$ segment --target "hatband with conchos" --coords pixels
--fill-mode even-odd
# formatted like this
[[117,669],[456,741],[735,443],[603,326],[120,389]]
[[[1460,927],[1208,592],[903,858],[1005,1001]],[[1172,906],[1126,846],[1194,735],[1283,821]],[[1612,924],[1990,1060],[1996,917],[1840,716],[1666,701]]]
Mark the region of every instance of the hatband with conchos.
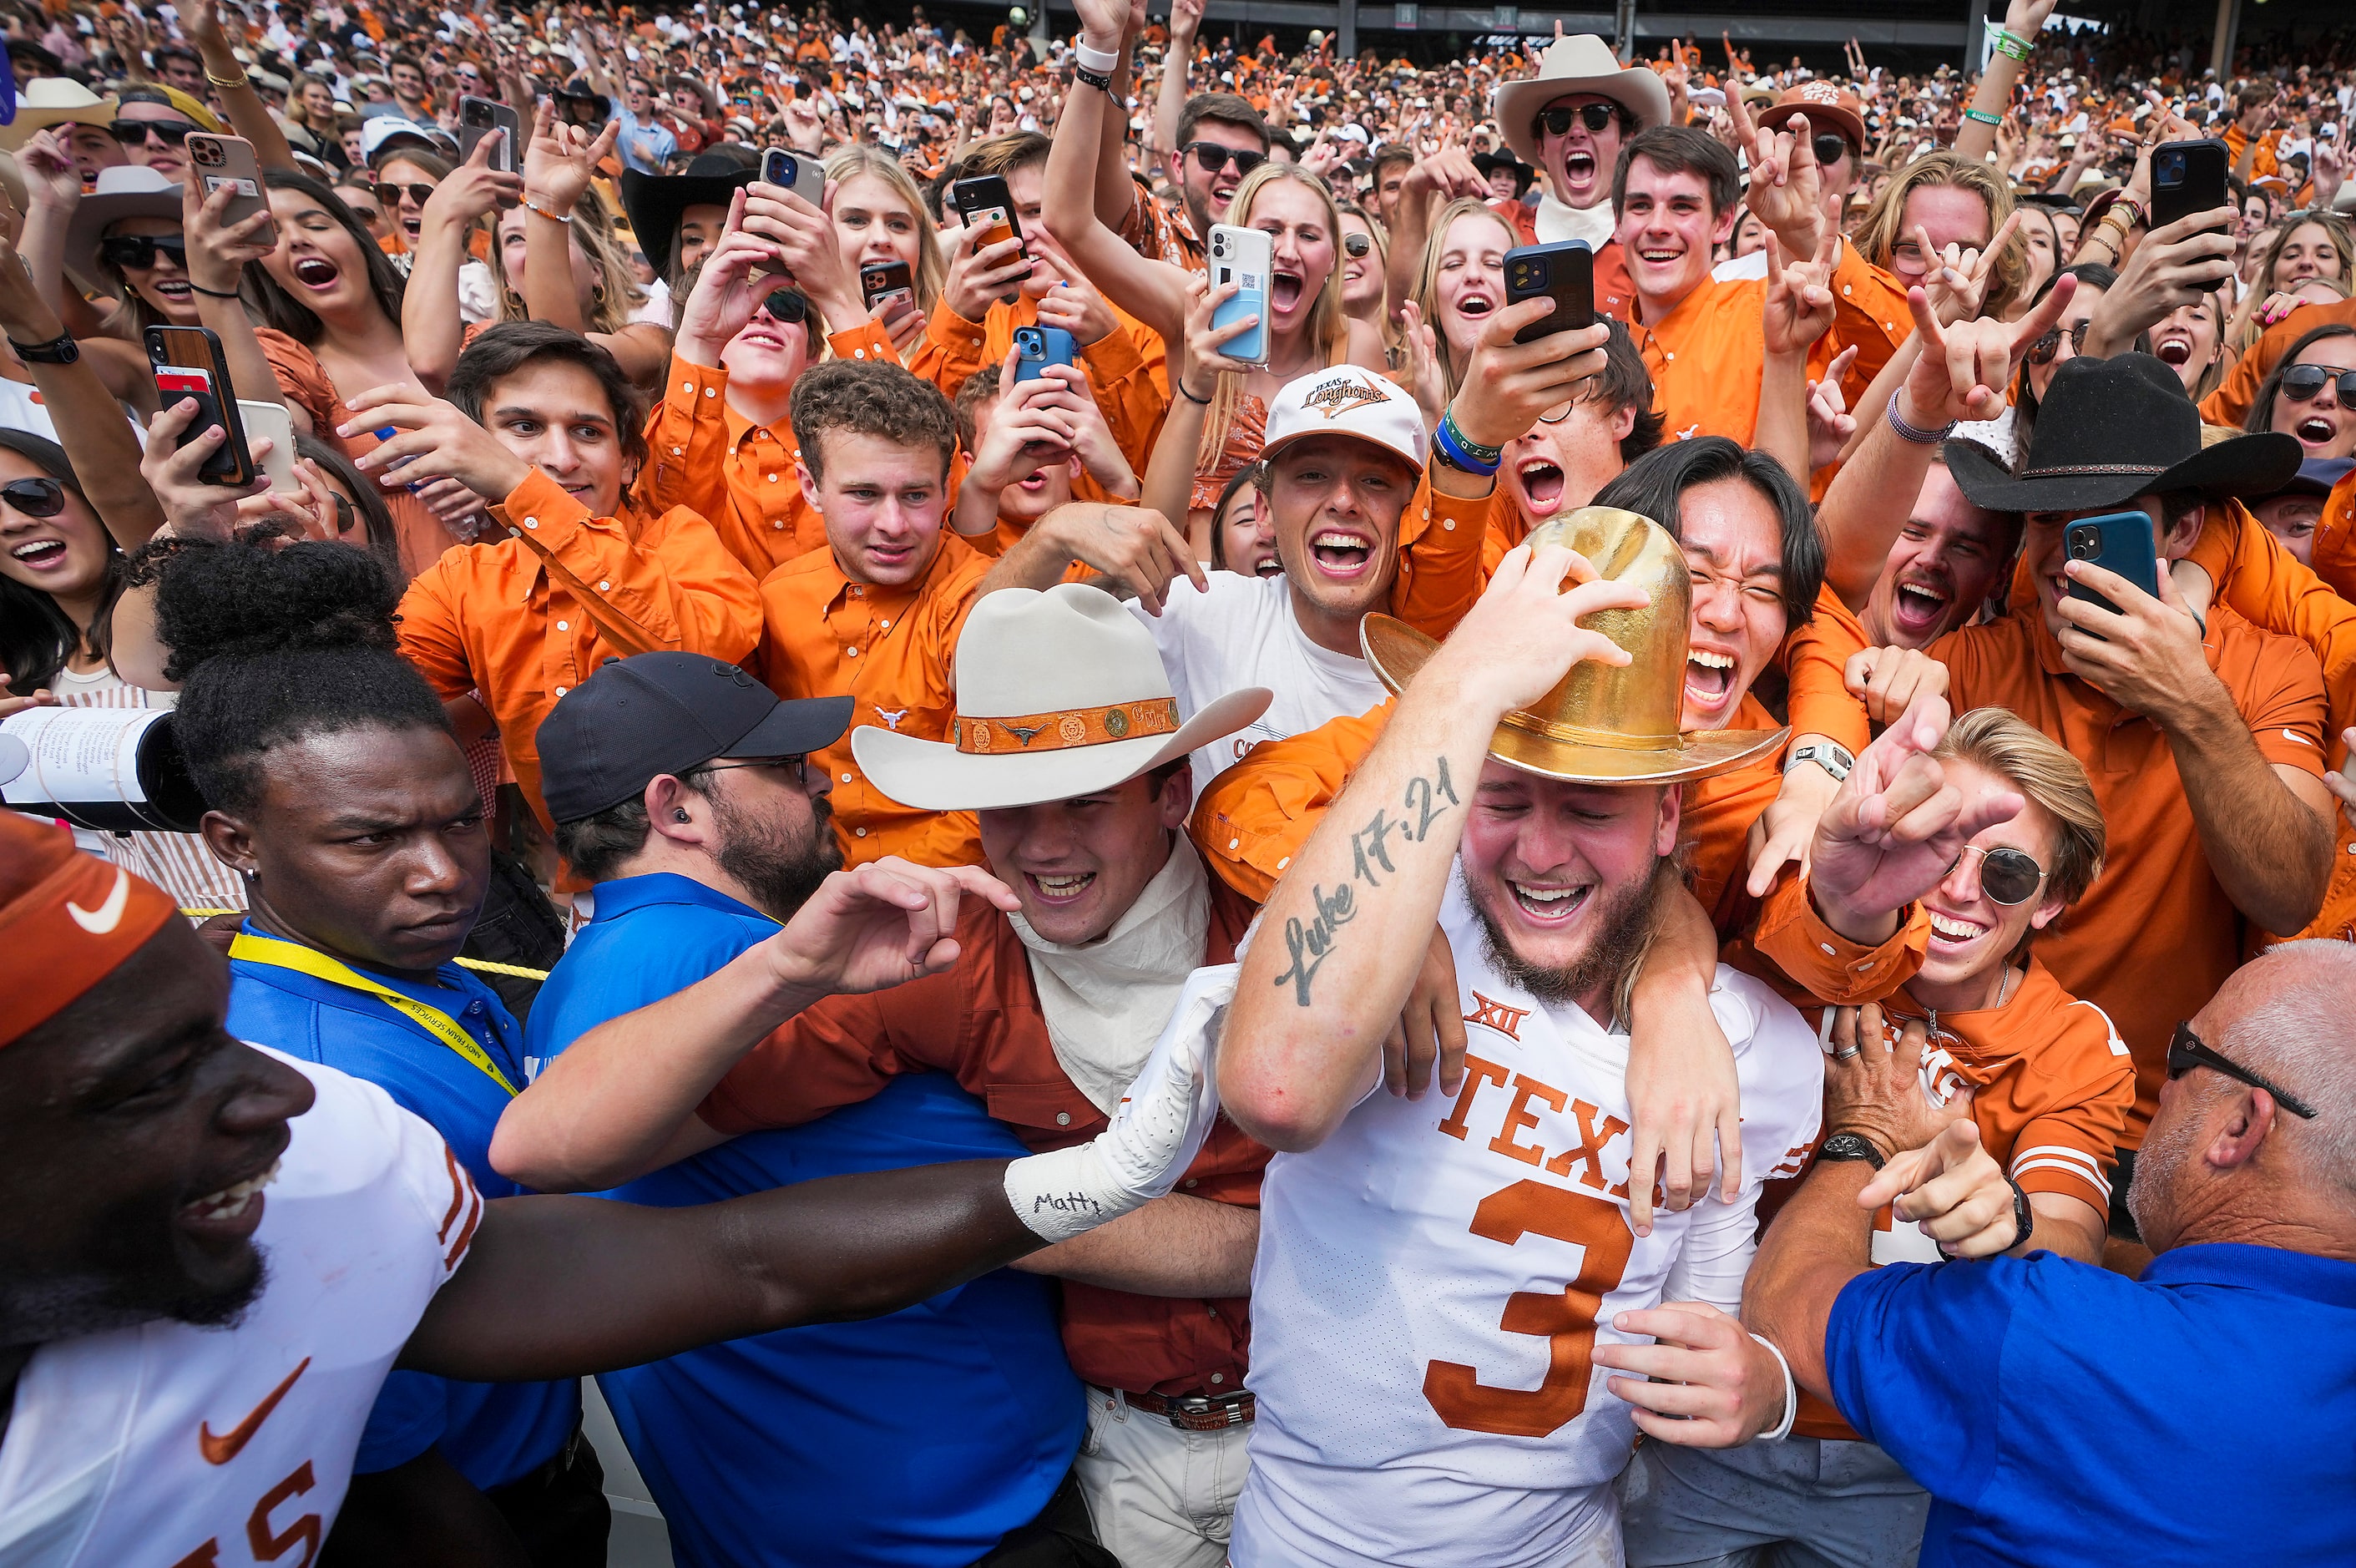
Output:
[[960,715],[953,721],[951,740],[960,753],[979,755],[1012,751],[1041,753],[1176,733],[1181,726],[1175,698],[1162,698],[1024,715],[982,718]]

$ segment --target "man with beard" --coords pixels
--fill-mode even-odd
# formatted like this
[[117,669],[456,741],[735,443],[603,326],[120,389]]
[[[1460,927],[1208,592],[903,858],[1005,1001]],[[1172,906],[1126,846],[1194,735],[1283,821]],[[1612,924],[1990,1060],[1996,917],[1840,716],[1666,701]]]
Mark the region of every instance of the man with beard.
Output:
[[[1223,1109],[1278,1152],[1264,1182],[1254,1387],[1263,1404],[1232,1556],[1237,1567],[1453,1563],[1477,1541],[1482,1562],[1509,1566],[1617,1562],[1615,1480],[1637,1435],[1720,1447],[1787,1430],[1794,1402],[1775,1352],[1736,1322],[1762,1180],[1795,1167],[1817,1127],[1823,1056],[1800,1016],[1756,980],[1719,967],[1709,994],[1740,1081],[1742,1184],[1636,1230],[1630,1217],[1628,988],[1653,931],[1656,885],[1675,876],[1682,780],[1726,771],[1780,745],[1782,730],[1678,733],[1689,596],[1687,554],[1662,527],[1631,513],[1591,510],[1534,532],[1443,646],[1382,617],[1367,626],[1369,656],[1402,695],[1391,725],[1273,895],[1235,982],[1218,1064]],[[1462,1090],[1423,1102],[1376,1094],[1381,1013],[1404,1001],[1408,965],[1436,920],[1449,941],[1470,1036]]]
[[[685,1561],[766,1567],[884,1560],[960,1568],[1041,1514],[1064,1480],[1083,1424],[1082,1397],[1058,1342],[1053,1288],[1035,1276],[997,1272],[905,1313],[732,1341],[603,1375],[601,1387]],[[777,932],[842,860],[828,819],[828,779],[808,762],[848,728],[851,697],[781,701],[734,666],[686,654],[656,651],[607,666],[561,701],[538,736],[560,850],[594,888],[594,912],[542,986],[525,1035],[525,1066],[534,1073],[595,1026],[683,990]],[[612,1188],[604,1196],[667,1208],[713,1201],[835,1175],[1022,1154],[1022,1146],[976,1100],[942,1074],[896,1078],[874,1097],[798,1128],[755,1133]],[[771,1500],[788,1491],[797,1498],[792,1530],[772,1529]],[[878,1487],[913,1464],[928,1477],[924,1488]]]

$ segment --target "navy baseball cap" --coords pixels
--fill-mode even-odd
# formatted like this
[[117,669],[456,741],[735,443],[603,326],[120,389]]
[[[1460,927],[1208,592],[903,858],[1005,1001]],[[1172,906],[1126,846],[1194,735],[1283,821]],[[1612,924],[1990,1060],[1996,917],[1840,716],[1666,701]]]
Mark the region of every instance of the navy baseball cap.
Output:
[[755,758],[805,755],[822,749],[843,736],[855,705],[850,695],[783,701],[737,665],[708,656],[665,650],[610,661],[562,698],[536,733],[544,800],[554,822],[582,821],[637,796],[659,775],[679,775],[719,757]]
[[2295,493],[2327,497],[2356,464],[2350,459],[2305,458],[2295,474],[2279,486],[2262,494],[2242,498],[2245,502],[2266,499]]

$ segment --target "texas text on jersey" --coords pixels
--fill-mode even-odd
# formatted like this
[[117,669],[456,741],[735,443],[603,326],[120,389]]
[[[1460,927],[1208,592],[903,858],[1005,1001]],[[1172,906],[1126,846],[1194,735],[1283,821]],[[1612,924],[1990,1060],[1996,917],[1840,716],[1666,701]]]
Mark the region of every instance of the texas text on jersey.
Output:
[[1603,1030],[1580,1007],[1542,1004],[1493,966],[1459,878],[1440,912],[1454,954],[1469,1044],[1461,1092],[1412,1101],[1374,1090],[1313,1152],[1278,1155],[1268,1169],[1253,1287],[1256,1425],[1232,1551],[1237,1568],[1315,1563],[1344,1568],[1483,1563],[1501,1568],[1584,1563],[1590,1545],[1616,1562],[1616,1512],[1610,1486],[1632,1453],[1635,1425],[1590,1357],[1613,1314],[1680,1298],[1737,1310],[1761,1180],[1794,1170],[1816,1134],[1822,1090],[1822,1051],[1796,1013],[1762,984],[1721,966],[1711,1004],[1735,1051],[1743,1110],[1743,1188],[1732,1205],[1713,1197],[1682,1213],[1656,1211],[1652,1235],[1639,1240],[1628,1225],[1628,1036]]
[[43,1346],[24,1370],[0,1456],[0,1560],[14,1568],[243,1568],[313,1562],[343,1499],[362,1427],[384,1378],[434,1294],[464,1260],[484,1203],[441,1137],[376,1087],[330,1069],[280,1057],[316,1085],[316,1105],[295,1120],[255,1238],[267,1269],[262,1292],[232,1327],[202,1329],[166,1320]]

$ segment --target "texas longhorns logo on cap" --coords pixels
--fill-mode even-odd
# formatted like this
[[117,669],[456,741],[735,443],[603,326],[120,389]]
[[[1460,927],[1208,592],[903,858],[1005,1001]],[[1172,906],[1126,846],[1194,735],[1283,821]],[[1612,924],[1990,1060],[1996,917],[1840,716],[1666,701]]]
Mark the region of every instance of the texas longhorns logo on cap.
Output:
[[1322,413],[1329,421],[1357,408],[1386,403],[1389,401],[1388,395],[1360,375],[1356,378],[1338,379],[1315,388],[1303,398],[1303,407]]
[[1828,81],[1818,80],[1803,84],[1798,95],[1804,101],[1837,105],[1841,96],[1839,89]]

